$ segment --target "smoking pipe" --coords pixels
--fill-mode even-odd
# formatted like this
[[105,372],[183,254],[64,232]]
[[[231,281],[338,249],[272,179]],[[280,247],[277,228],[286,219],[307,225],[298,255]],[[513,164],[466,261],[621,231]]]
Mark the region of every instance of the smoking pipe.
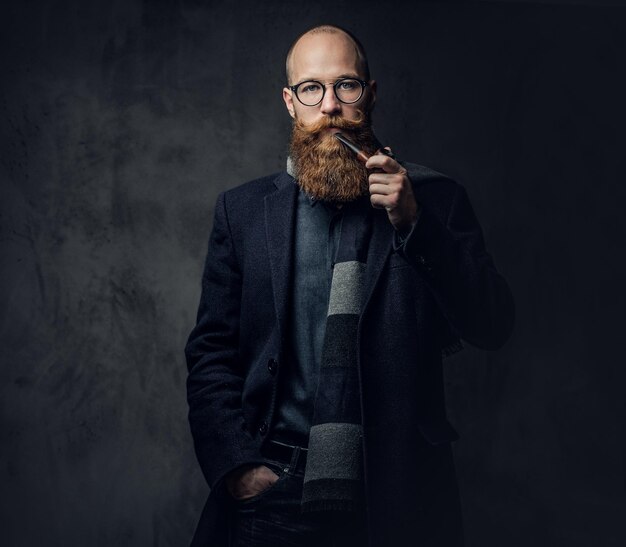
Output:
[[[338,133],[334,133],[334,137],[345,145],[349,149],[355,154],[358,160],[365,164],[371,156],[361,149],[347,138],[341,133],[337,132]],[[381,143],[376,139],[375,143],[378,148],[375,154],[383,154],[388,156],[394,158],[393,153],[389,150],[383,147]]]

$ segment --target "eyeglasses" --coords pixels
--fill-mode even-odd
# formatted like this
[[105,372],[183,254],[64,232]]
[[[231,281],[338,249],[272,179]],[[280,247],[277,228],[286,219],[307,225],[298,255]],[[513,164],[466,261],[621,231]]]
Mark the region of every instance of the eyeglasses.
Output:
[[[335,95],[338,100],[345,104],[352,104],[358,102],[361,98],[368,83],[359,79],[349,78],[340,78],[332,84]],[[325,95],[327,85],[315,80],[308,80],[289,87],[295,94],[298,100],[305,106],[315,106],[321,103]]]

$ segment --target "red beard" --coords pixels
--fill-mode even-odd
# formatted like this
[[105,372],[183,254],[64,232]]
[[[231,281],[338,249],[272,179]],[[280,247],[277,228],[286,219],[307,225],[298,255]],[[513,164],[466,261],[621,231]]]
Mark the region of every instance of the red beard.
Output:
[[332,133],[324,130],[330,127],[339,128],[344,135],[371,156],[377,148],[369,117],[361,114],[360,119],[353,121],[336,116],[326,116],[315,124],[305,125],[296,119],[293,124],[290,148],[290,154],[295,170],[297,182],[304,192],[315,199],[332,202],[348,202],[369,193],[368,172],[364,165],[357,160],[356,155],[334,137]]

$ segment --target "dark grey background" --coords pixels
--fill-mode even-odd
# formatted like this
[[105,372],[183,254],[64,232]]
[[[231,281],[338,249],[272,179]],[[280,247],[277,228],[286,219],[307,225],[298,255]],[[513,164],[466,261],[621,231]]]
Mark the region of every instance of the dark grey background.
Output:
[[294,37],[310,25],[329,21],[349,27],[364,41],[380,91],[374,120],[378,135],[402,157],[444,171],[466,185],[483,226],[489,249],[517,297],[517,328],[505,349],[492,353],[469,349],[447,361],[449,413],[463,437],[455,446],[469,546],[620,546],[626,543],[624,492],[624,256],[624,67],[626,11],[620,7],[505,2],[450,4],[268,2],[108,1],[15,2],[1,13],[1,208],[0,531],[4,546],[186,545],[208,492],[195,460],[186,421],[184,343],[194,322],[202,265],[217,192],[283,167],[290,124],[281,99],[284,54]]

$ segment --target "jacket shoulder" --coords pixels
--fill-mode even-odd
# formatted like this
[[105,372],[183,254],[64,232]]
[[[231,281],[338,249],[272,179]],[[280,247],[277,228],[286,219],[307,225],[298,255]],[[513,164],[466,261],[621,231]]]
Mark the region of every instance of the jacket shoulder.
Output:
[[293,178],[284,171],[282,171],[246,182],[235,187],[224,191],[218,197],[218,203],[221,203],[232,233],[235,237],[242,233],[248,232],[251,227],[254,231],[263,225],[265,212],[264,202],[266,197],[293,187],[295,196],[296,183]]
[[400,161],[400,164],[407,169],[409,179],[411,180],[414,186],[422,186],[430,184],[435,184],[444,190],[454,191],[458,183],[449,176],[425,166],[410,162]]
[[242,200],[253,199],[261,197],[276,190],[281,185],[293,180],[285,171],[281,171],[245,182],[223,192],[225,199],[231,203]]
[[462,189],[461,185],[449,176],[424,166],[418,164],[402,161],[401,165],[407,169],[407,174],[412,184],[413,189],[418,200],[427,203],[440,212],[443,218],[447,218],[447,212],[454,200],[457,193]]

